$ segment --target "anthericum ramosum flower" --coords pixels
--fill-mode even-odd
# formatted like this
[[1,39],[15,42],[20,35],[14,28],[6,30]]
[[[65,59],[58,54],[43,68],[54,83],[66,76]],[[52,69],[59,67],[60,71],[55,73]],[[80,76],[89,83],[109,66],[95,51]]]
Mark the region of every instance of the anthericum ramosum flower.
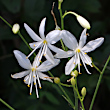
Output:
[[48,49],[50,49],[56,53],[62,53],[63,51],[63,50],[58,48],[51,44],[54,44],[61,39],[60,34],[61,31],[59,30],[54,30],[50,32],[46,35],[46,36],[45,38],[44,32],[45,28],[45,24],[46,18],[44,18],[41,22],[39,29],[40,38],[27,24],[24,23],[24,26],[26,30],[30,36],[30,37],[36,42],[32,43],[29,44],[33,50],[27,57],[27,58],[31,56],[36,49],[40,48],[41,54],[41,58],[43,54],[49,62],[50,61],[53,65],[54,63],[54,58],[50,50]]
[[26,59],[26,55],[21,52],[17,50],[14,50],[14,54],[19,64],[22,68],[26,69],[25,71],[17,73],[13,75],[11,75],[11,77],[17,79],[17,78],[21,78],[25,76],[24,81],[28,86],[29,88],[30,86],[30,96],[32,92],[33,83],[35,85],[37,98],[39,98],[38,92],[36,79],[37,79],[39,87],[40,89],[41,87],[40,79],[46,80],[52,82],[53,82],[50,78],[49,80],[49,76],[45,74],[41,73],[44,72],[46,72],[55,66],[59,64],[60,60],[58,59],[54,59],[55,64],[54,65],[48,61],[47,60],[45,61],[40,65],[39,59],[38,55],[36,56],[34,60],[32,66],[29,59]]
[[12,28],[12,32],[15,34],[17,34],[20,28],[19,24],[15,23],[17,24],[14,24]]
[[90,41],[85,45],[87,37],[86,32],[87,29],[84,29],[80,37],[79,44],[78,43],[76,39],[69,31],[63,30],[62,31],[62,35],[61,33],[62,39],[64,43],[68,48],[72,50],[73,51],[67,51],[66,54],[62,53],[63,54],[56,54],[55,57],[58,58],[63,58],[72,57],[67,63],[65,69],[65,74],[68,75],[70,74],[73,69],[74,69],[77,64],[78,66],[78,70],[80,74],[80,65],[81,65],[80,61],[81,63],[80,59],[81,59],[84,66],[87,72],[87,73],[91,74],[88,70],[85,64],[90,65],[92,68],[92,63],[91,65],[92,61],[91,59],[87,54],[87,53],[92,51],[96,49],[98,47],[103,43],[104,39],[103,37],[98,38],[94,40]]

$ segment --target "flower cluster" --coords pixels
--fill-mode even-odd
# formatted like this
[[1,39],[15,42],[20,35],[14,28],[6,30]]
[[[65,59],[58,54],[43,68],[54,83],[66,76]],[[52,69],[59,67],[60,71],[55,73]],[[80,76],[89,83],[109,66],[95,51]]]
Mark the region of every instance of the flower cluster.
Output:
[[[48,71],[60,63],[60,58],[65,58],[72,57],[67,63],[65,67],[65,74],[68,75],[69,75],[76,66],[78,66],[78,70],[80,74],[80,67],[81,63],[82,62],[87,72],[88,73],[90,74],[86,66],[86,64],[91,66],[92,68],[92,62],[91,58],[87,55],[87,53],[94,50],[102,44],[104,40],[105,39],[101,37],[96,39],[89,42],[85,45],[87,37],[87,32],[86,34],[87,29],[85,28],[82,33],[79,41],[79,45],[74,35],[69,32],[70,31],[64,30],[54,30],[50,32],[45,36],[44,34],[45,30],[45,26],[46,18],[44,18],[41,22],[39,29],[39,33],[40,37],[25,23],[24,22],[24,26],[26,30],[30,36],[35,42],[29,44],[30,46],[33,50],[28,56],[25,55],[21,52],[17,50],[14,50],[14,54],[19,64],[22,68],[26,69],[25,71],[12,75],[11,74],[12,78],[18,79],[16,78],[21,78],[25,76],[24,81],[30,88],[30,96],[32,92],[32,88],[33,84],[35,85],[37,98],[39,97],[37,87],[37,85],[36,78],[40,89],[41,87],[40,79],[47,80],[51,82],[53,81],[46,75],[41,72],[46,72]],[[60,40],[61,38],[66,47],[67,47],[71,50],[65,51],[53,45],[54,44]],[[38,53],[34,59],[32,66],[29,59],[28,58],[39,48],[40,48],[38,52]],[[44,55],[47,60],[41,63],[41,60]],[[56,53],[54,56],[51,51],[51,50]],[[81,61],[80,60],[81,58]]]

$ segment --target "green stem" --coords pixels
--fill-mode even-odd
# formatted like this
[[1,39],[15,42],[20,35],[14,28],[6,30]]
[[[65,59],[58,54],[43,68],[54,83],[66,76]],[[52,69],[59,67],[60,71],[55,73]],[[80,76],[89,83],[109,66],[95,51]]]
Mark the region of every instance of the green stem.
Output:
[[[76,90],[75,90],[73,86],[74,95],[75,99],[75,110],[78,110],[78,98]],[[77,88],[77,79],[75,77],[76,86]]]
[[58,85],[59,87],[67,98],[69,103],[70,103],[73,109],[75,109],[75,107],[73,103],[63,88],[59,83]]
[[61,83],[59,84],[66,87],[74,87],[71,85]]
[[63,19],[67,14],[72,14],[76,16],[76,17],[79,16],[79,15],[74,12],[68,11],[70,12],[65,12],[63,16],[62,15]]
[[92,62],[93,67],[98,71],[100,72],[98,73],[101,73],[100,69]]
[[0,98],[0,102],[1,102],[5,105],[11,110],[16,110],[13,108],[8,104]]
[[100,85],[103,74],[110,60],[110,55],[107,60],[101,73],[100,74],[97,84],[93,97],[91,102],[89,110],[92,110],[93,105],[98,91],[99,85]]

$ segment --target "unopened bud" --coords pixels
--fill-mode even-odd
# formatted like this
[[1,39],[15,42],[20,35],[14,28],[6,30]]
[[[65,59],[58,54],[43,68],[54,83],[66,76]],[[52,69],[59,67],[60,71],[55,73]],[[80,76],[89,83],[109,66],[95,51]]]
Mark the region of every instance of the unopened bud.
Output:
[[62,3],[64,1],[62,0],[57,0]]
[[78,75],[78,71],[76,70],[71,72],[71,76],[77,77]]
[[59,84],[60,82],[60,78],[56,77],[54,79],[54,83]]
[[90,25],[88,21],[84,18],[81,16],[80,15],[76,16],[76,17],[81,26],[87,29],[90,29]]
[[17,24],[14,24],[12,28],[12,32],[15,34],[17,34],[20,28],[19,24],[15,23]]
[[76,82],[74,78],[72,76],[71,81],[71,83],[74,87],[76,83]]
[[84,86],[81,91],[82,96],[85,97],[86,93],[86,88]]

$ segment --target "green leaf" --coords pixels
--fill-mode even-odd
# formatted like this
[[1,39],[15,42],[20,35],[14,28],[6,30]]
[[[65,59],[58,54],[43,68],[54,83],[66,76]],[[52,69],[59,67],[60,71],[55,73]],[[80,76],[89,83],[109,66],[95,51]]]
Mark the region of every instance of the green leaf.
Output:
[[3,4],[7,9],[9,11],[13,13],[16,13],[20,11],[20,8],[21,0],[1,0],[1,1]]

